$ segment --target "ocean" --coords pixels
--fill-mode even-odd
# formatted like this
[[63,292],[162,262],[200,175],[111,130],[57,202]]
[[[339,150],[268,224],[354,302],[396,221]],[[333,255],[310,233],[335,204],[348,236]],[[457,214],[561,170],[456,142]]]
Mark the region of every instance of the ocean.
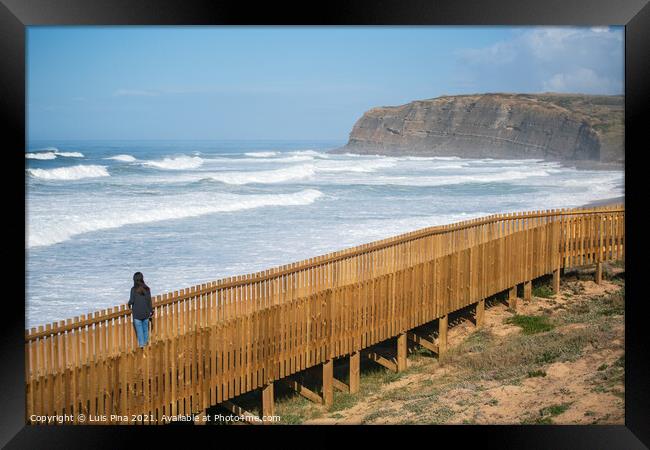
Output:
[[426,227],[497,213],[526,210],[577,207],[593,201],[625,195],[623,171],[580,171],[540,160],[463,159],[454,157],[394,157],[327,154],[327,150],[342,146],[345,141],[31,141],[26,154],[26,327],[31,327],[126,303],[134,272],[141,270],[154,295],[226,277],[265,269]]

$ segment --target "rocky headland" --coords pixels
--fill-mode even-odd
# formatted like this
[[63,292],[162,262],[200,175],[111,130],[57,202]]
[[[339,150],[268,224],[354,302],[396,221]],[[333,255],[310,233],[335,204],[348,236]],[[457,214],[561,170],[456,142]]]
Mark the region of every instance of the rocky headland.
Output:
[[550,94],[485,94],[450,96],[414,101],[404,105],[371,108],[355,123],[346,145],[332,152],[337,153],[425,156],[456,156],[468,158],[522,159],[531,158],[558,161],[581,168],[598,169],[622,168],[624,163],[624,96]]

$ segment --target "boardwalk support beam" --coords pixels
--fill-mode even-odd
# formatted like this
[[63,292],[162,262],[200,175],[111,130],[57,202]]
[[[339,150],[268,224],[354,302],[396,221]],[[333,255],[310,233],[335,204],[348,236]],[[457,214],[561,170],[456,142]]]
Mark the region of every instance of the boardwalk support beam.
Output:
[[360,384],[360,351],[355,351],[350,355],[349,362],[349,390],[350,394],[355,394],[359,392]]
[[195,415],[194,418],[194,424],[197,425],[206,425],[207,422],[206,417],[206,412],[207,411],[203,410],[202,411]]
[[596,262],[595,279],[595,283],[597,284],[601,284],[602,280],[602,264],[603,263],[599,262],[597,264]]
[[429,340],[424,337],[419,335],[412,331],[408,333],[408,338],[412,341],[421,346],[437,354],[439,353],[439,347],[433,341]]
[[558,268],[553,271],[553,292],[557,297],[560,293],[560,269]]
[[398,335],[397,342],[397,372],[401,372],[407,369],[407,333],[403,332]]
[[238,416],[244,420],[236,423],[257,424],[263,424],[259,419],[259,417],[252,413],[247,411],[235,404],[229,401],[225,401],[219,404],[232,413]]
[[374,351],[370,351],[367,355],[368,358],[387,368],[392,371],[397,373],[398,371],[396,362],[390,360],[380,355]]
[[524,297],[523,295],[524,300],[530,300],[532,297],[532,279],[528,281],[524,282]]
[[323,403],[325,406],[329,406],[333,404],[333,360],[331,359],[322,364],[322,377]]
[[477,302],[476,307],[475,317],[476,325],[477,329],[482,327],[484,323],[485,313],[485,299],[482,299]]
[[447,350],[447,342],[448,320],[448,315],[443,315],[439,320],[439,324],[438,347],[439,351],[438,353],[439,357],[443,355]]
[[289,378],[285,378],[287,379],[283,379],[284,383],[285,383],[299,394],[308,399],[316,403],[321,404],[323,403],[323,398],[319,395],[313,391],[304,386],[298,382]]
[[517,306],[517,286],[513,286],[515,287],[510,288],[508,292],[508,306],[513,309],[516,310]]
[[[262,388],[262,416],[271,416],[275,415],[274,402],[274,385],[272,381]],[[269,422],[263,422],[266,423],[271,423]]]

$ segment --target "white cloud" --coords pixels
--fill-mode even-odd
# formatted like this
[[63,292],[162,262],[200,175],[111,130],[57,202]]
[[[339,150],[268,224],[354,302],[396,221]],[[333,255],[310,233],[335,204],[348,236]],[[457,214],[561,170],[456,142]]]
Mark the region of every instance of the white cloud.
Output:
[[534,27],[517,33],[511,38],[483,48],[463,49],[457,53],[461,73],[473,75],[480,85],[495,85],[487,91],[509,90],[508,83],[513,86],[529,86],[530,92],[539,91],[576,92],[598,94],[619,94],[623,92],[623,30],[606,27],[579,28],[571,27]]
[[610,92],[616,89],[616,83],[612,80],[606,77],[598,76],[593,70],[586,68],[579,68],[572,71],[564,73],[557,73],[547,80],[543,81],[543,91],[583,93],[590,92]]

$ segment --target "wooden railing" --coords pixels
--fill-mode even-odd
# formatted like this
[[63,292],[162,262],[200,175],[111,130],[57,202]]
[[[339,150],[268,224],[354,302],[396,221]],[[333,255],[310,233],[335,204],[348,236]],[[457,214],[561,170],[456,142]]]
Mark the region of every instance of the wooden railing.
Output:
[[157,422],[162,415],[191,414],[302,370],[363,349],[522,283],[559,269],[624,258],[624,205],[604,207],[503,214],[425,229],[249,275],[229,278],[154,297],[153,326],[150,343],[144,350],[138,348],[128,308],[124,305],[26,331],[26,420],[35,415],[71,414],[75,423],[79,414],[108,416],[108,422],[134,423],[126,416],[143,413]]

